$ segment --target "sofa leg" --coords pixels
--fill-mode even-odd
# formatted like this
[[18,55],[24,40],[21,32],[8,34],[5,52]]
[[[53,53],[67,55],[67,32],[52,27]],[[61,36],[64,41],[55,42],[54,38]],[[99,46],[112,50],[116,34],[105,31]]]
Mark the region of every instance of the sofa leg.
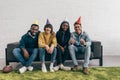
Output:
[[99,60],[99,66],[103,66],[103,59],[101,57]]
[[6,62],[6,66],[9,65],[9,61],[7,59],[7,48],[5,48],[5,56]]
[[103,46],[101,46],[101,56],[99,60],[99,66],[103,66]]
[[9,62],[6,61],[6,66],[9,65]]

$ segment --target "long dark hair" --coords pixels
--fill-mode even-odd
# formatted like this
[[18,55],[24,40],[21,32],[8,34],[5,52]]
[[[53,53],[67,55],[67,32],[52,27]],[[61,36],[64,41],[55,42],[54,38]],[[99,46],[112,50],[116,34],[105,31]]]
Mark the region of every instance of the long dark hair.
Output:
[[[59,30],[58,30],[56,35],[58,44],[60,44],[62,46],[68,45],[68,42],[70,38],[70,29],[69,22],[65,21],[63,21],[60,26]],[[63,31],[62,26],[65,22],[66,23],[68,24],[68,28],[67,31],[63,32],[65,33],[65,39],[63,43],[62,41],[62,37]]]
[[68,28],[66,32],[68,32],[69,34],[70,30],[69,22],[65,21],[63,21],[60,26],[59,31],[63,31],[62,26],[65,22],[66,23],[68,24]]

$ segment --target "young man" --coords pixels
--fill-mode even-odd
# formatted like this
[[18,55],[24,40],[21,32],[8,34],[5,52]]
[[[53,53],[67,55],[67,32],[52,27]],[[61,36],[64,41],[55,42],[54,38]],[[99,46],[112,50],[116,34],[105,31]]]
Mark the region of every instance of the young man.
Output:
[[79,20],[82,18],[79,18],[74,24],[74,30],[76,31],[71,34],[71,38],[69,42],[70,43],[69,48],[70,54],[74,64],[74,66],[73,70],[76,71],[77,71],[78,67],[78,62],[77,62],[75,54],[77,53],[81,54],[79,53],[84,53],[85,54],[84,59],[83,72],[84,74],[88,74],[88,68],[87,70],[89,62],[89,60],[91,51],[90,44],[91,46],[91,41],[87,33],[82,31],[81,21]]
[[22,63],[23,67],[18,70],[20,71],[18,72],[23,73],[27,70],[32,71],[33,69],[33,67],[31,65],[34,60],[36,57],[38,53],[38,37],[39,33],[40,33],[38,24],[36,24],[36,22],[33,24],[32,24],[30,29],[27,33],[23,35],[20,41],[19,47],[14,49],[13,52],[13,54],[18,60],[19,61]]
[[49,20],[47,20],[47,22],[45,26],[44,27],[44,32],[41,32],[38,39],[38,43],[39,49],[40,59],[42,63],[42,72],[47,72],[47,70],[45,64],[45,55],[46,53],[50,55],[51,55],[51,61],[50,65],[49,69],[50,67],[50,72],[54,72],[53,66],[56,58],[57,51],[56,47],[57,45],[57,41],[55,35],[53,33],[53,28],[51,24],[50,25]]

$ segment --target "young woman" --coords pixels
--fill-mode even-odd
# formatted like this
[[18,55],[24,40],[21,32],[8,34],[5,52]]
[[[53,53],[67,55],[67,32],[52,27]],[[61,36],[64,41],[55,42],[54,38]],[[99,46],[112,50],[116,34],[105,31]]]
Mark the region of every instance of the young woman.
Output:
[[54,72],[53,66],[56,58],[57,51],[56,47],[57,45],[57,41],[55,35],[52,34],[53,30],[53,28],[51,24],[46,24],[44,28],[44,32],[41,32],[38,38],[38,42],[40,57],[41,62],[42,60],[42,72],[47,72],[47,70],[45,64],[45,55],[46,53],[50,55],[51,55],[51,61],[50,65],[49,69],[50,67],[50,72]]
[[63,21],[60,26],[59,32],[58,30],[56,35],[57,41],[57,59],[56,57],[57,61],[57,65],[59,66],[54,67],[54,71],[55,69],[56,71],[60,69],[65,70],[70,70],[71,68],[70,67],[66,67],[63,65],[69,53],[68,52],[68,44],[70,37],[70,31],[69,22],[67,21]]

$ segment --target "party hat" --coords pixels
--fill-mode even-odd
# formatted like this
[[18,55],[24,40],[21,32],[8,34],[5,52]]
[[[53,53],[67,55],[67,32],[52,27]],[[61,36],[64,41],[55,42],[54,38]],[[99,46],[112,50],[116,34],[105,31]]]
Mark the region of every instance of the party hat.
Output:
[[68,20],[66,16],[64,20],[64,21],[68,22]]
[[39,25],[38,24],[38,20],[36,20],[32,23],[35,24]]
[[47,18],[46,24],[50,24],[49,18],[48,20]]
[[81,15],[75,23],[81,24]]

